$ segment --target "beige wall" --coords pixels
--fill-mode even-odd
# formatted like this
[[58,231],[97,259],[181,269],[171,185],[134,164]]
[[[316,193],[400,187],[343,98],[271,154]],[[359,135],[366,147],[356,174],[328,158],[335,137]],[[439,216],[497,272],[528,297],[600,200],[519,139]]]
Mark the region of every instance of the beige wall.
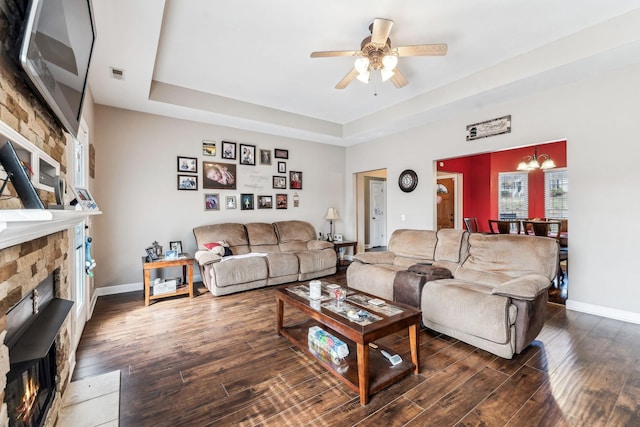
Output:
[[[287,219],[298,219],[308,221],[324,234],[329,231],[329,225],[324,216],[328,207],[336,207],[341,214],[345,199],[344,148],[147,114],[96,105],[94,113],[95,125],[90,139],[96,147],[96,178],[92,192],[104,214],[94,219],[93,227],[96,287],[142,284],[141,258],[146,247],[156,240],[166,248],[170,241],[181,240],[184,250],[194,253],[195,243],[192,230],[195,226],[212,223],[261,221],[270,222]],[[238,179],[237,190],[202,190],[202,160],[231,162],[220,158],[220,144],[222,140],[255,145],[257,150],[280,148],[289,150],[287,170],[303,171],[303,190],[276,190],[272,188],[272,176],[277,174],[277,159],[272,158],[272,166],[257,165],[253,166],[237,165]],[[204,211],[204,193],[219,193],[223,201],[225,196],[246,193],[261,195],[289,194],[289,208],[285,210],[261,209],[246,211],[221,207],[221,211]],[[198,157],[198,191],[177,191],[177,156]],[[213,140],[219,144],[216,157],[202,156],[202,140]],[[345,226],[343,219],[334,223],[335,232],[342,232]],[[300,207],[294,208],[292,198],[296,191],[300,198]]]
[[[640,64],[549,90],[542,90],[534,96],[466,109],[459,108],[456,115],[403,133],[347,149],[347,176],[362,171],[387,167],[389,184],[387,189],[388,237],[397,228],[435,228],[435,160],[562,139],[566,139],[570,188],[569,205],[571,222],[569,299],[567,307],[640,323],[640,289],[635,266],[640,230],[629,222],[640,212],[640,199],[637,184],[640,180],[640,170],[637,166],[638,152],[638,104],[637,89],[640,85]],[[508,114],[512,114],[512,133],[469,142],[465,140],[466,125]],[[400,172],[407,168],[415,169],[419,176],[419,185],[413,193],[403,193],[395,183]],[[347,186],[347,216],[355,216],[356,208],[352,186]],[[389,156],[389,147],[393,147],[394,156]]]

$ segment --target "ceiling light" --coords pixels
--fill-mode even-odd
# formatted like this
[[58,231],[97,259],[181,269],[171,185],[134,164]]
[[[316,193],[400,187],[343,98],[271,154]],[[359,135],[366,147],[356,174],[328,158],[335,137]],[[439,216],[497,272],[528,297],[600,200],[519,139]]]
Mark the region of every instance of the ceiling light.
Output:
[[517,168],[518,171],[529,171],[539,169],[548,169],[556,167],[555,163],[548,154],[537,155],[537,147],[534,147],[534,155],[532,156],[528,155],[523,157]]
[[385,70],[391,71],[394,70],[397,65],[398,59],[398,57],[394,55],[385,55],[382,59],[382,63]]
[[356,70],[357,70],[359,74],[362,74],[369,69],[370,61],[368,58],[364,57],[358,57],[355,61],[354,66]]
[[366,84],[369,82],[370,74],[370,73],[367,69],[366,71],[359,73],[357,77],[358,80]]
[[395,73],[394,71],[384,68],[380,70],[380,71],[383,83],[384,82],[391,78]]

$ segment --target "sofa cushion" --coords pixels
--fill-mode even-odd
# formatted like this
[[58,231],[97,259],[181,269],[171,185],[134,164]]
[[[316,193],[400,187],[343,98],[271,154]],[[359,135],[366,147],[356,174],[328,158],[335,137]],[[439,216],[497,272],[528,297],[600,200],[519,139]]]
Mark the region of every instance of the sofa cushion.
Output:
[[268,274],[267,262],[265,256],[252,256],[233,259],[229,259],[216,263],[212,264],[211,273],[215,286],[222,287],[258,281],[266,281]]
[[252,252],[261,252],[265,253],[274,252],[279,252],[278,239],[274,228],[272,224],[264,223],[249,223],[245,225],[249,242],[250,248]]
[[234,254],[244,254],[250,252],[249,243],[247,236],[246,230],[243,224],[233,223],[224,223],[220,224],[214,224],[196,227],[193,230],[198,249],[206,249],[204,244],[221,241],[226,241]]
[[297,275],[299,271],[299,263],[298,258],[295,253],[278,252],[275,252],[267,254],[266,258],[269,271],[269,277],[278,277],[292,275]]
[[434,260],[439,261],[448,261],[458,263],[462,261],[461,257],[463,245],[465,243],[467,232],[463,230],[453,229],[440,229],[437,233],[437,244],[435,249]]
[[284,221],[276,222],[273,224],[279,239],[280,244],[295,241],[301,241],[305,242],[311,240],[315,240],[317,237],[315,233],[315,230],[311,224],[305,221],[292,220],[288,221]]
[[423,260],[433,260],[437,241],[436,232],[431,230],[400,229],[393,232],[389,241],[388,250],[398,257]]

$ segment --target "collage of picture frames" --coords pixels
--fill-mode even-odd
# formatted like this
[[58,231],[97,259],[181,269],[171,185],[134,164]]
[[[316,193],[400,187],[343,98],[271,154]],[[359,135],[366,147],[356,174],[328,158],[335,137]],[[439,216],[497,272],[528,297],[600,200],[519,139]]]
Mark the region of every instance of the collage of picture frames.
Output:
[[[303,190],[303,171],[287,171],[287,161],[289,157],[289,149],[257,149],[255,145],[225,141],[221,141],[220,145],[216,141],[204,140],[202,144],[202,186],[205,191],[203,201],[205,210],[236,209],[246,210],[261,209],[287,209],[289,205],[289,193],[261,194],[243,193],[239,195],[226,193],[209,192],[205,190],[233,191],[237,189],[238,179],[238,165],[275,168],[275,173],[272,177],[272,187],[275,191],[294,190]],[[198,191],[199,161],[197,157],[177,156],[177,189],[185,191]],[[299,207],[299,197],[297,191],[292,196],[293,207]],[[219,157],[220,161],[206,158]]]

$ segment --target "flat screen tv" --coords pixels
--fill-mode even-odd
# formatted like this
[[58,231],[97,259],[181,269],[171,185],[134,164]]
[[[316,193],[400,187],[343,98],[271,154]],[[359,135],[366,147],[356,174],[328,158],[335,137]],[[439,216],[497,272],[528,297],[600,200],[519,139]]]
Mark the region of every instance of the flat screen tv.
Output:
[[[45,209],[43,203],[35,189],[11,142],[7,141],[0,149],[0,163],[4,169],[7,175],[14,187],[25,209]],[[3,189],[6,182],[2,186],[2,191]],[[0,190],[0,195],[3,193]]]
[[30,82],[37,92],[50,108],[65,129],[74,136],[77,136],[86,86],[89,67],[95,36],[90,0],[29,0],[19,47],[19,61]]

